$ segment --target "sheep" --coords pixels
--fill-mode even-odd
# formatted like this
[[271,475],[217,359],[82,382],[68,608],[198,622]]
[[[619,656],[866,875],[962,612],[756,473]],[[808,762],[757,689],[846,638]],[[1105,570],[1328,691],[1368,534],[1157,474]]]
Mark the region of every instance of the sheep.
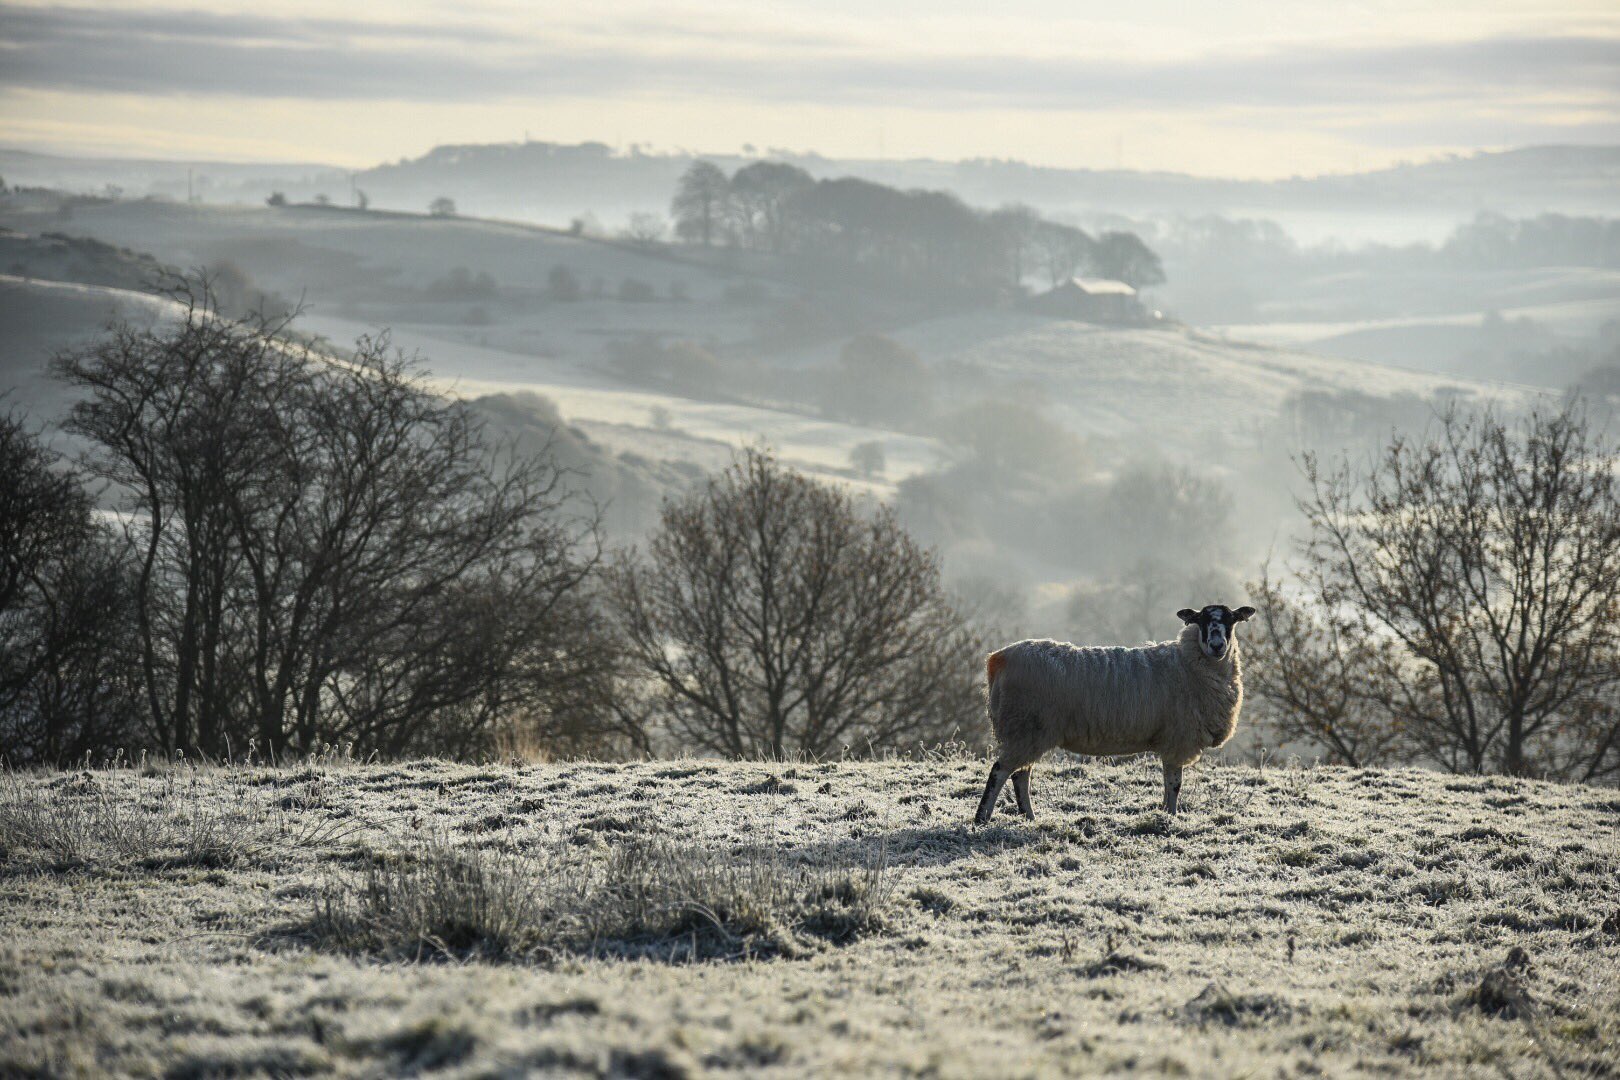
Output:
[[1216,603],[1200,610],[1182,609],[1177,614],[1184,624],[1178,639],[1139,647],[1083,647],[1051,640],[1021,640],[991,654],[987,660],[988,710],[998,749],[975,819],[980,826],[989,822],[1004,784],[1011,778],[1020,814],[1033,819],[1028,778],[1034,762],[1057,746],[1082,755],[1111,756],[1155,752],[1163,762],[1165,812],[1177,814],[1183,767],[1196,762],[1204,751],[1225,744],[1234,732],[1242,702],[1241,662],[1234,628],[1256,614],[1252,607],[1229,608]]

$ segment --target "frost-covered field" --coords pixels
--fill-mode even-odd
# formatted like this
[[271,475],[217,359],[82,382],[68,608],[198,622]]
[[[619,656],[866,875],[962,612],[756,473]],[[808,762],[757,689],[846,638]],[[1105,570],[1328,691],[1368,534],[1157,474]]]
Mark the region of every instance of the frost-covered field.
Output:
[[1614,790],[1403,772],[1210,766],[1190,774],[1182,817],[1157,814],[1158,774],[1152,765],[1055,762],[1036,771],[1034,824],[1000,815],[988,830],[968,825],[986,763],[956,758],[867,764],[586,763],[512,766],[311,764],[0,775],[0,1074],[560,1074],[646,1076],[876,1072],[971,1076],[1147,1071],[1186,1075],[1613,1075],[1620,1066],[1620,797]]

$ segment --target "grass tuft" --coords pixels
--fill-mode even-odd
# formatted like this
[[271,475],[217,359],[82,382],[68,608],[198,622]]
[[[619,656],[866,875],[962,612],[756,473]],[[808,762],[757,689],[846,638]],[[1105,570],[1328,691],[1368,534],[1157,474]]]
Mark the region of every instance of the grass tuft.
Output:
[[223,791],[210,777],[170,768],[152,773],[148,790],[133,798],[126,788],[114,789],[91,772],[73,773],[50,785],[29,782],[23,773],[0,771],[0,860],[57,872],[85,869],[226,869],[255,863],[281,844],[312,847],[332,844],[350,832],[349,826],[281,808],[248,786],[234,785]]
[[521,853],[468,847],[432,836],[414,856],[373,862],[359,878],[335,878],[321,896],[307,930],[316,940],[334,949],[414,959],[442,957],[545,961],[561,953],[683,961],[809,954],[821,943],[844,944],[885,926],[883,913],[893,893],[886,857],[819,865],[791,862],[776,852],[753,848],[725,853],[657,841],[631,840],[611,849],[605,859],[588,860],[561,843]]
[[1215,1022],[1231,1026],[1237,1026],[1284,1015],[1289,1011],[1286,1005],[1273,995],[1235,993],[1216,982],[1212,982],[1185,1006],[1184,1012],[1188,1019],[1199,1024]]

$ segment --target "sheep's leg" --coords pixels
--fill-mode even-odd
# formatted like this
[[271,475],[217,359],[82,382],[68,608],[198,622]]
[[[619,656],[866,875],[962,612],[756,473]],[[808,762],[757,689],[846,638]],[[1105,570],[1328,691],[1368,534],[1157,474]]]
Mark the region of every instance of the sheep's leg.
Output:
[[1030,779],[1032,771],[1032,766],[1013,774],[1012,781],[1019,811],[1024,817],[1033,820],[1033,813],[1030,798]]
[[982,825],[989,823],[1000,794],[1011,774],[1001,760],[997,760],[991,768],[983,796],[975,817],[975,824]]
[[1182,767],[1165,762],[1164,767],[1164,808],[1167,813],[1174,814],[1178,812],[1179,797],[1182,784]]

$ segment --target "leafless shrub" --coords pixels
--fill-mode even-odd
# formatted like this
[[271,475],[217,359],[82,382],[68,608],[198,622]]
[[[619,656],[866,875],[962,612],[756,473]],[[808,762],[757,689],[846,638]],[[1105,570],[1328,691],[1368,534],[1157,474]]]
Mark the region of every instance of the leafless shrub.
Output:
[[984,401],[944,417],[937,427],[942,438],[970,453],[995,473],[1071,479],[1088,471],[1089,451],[1083,440],[1036,408],[1005,400]]
[[910,426],[930,415],[933,409],[934,378],[916,351],[884,335],[864,334],[845,342],[836,366],[822,373],[819,395],[823,406],[829,413],[863,423],[883,423]]
[[797,940],[801,934],[842,944],[882,925],[881,912],[890,899],[891,885],[884,855],[830,866],[793,863],[775,850],[752,848],[734,853],[692,849],[661,842],[627,844],[616,849],[594,886],[584,919],[592,940],[614,953],[653,953],[668,948],[673,959],[682,956],[682,938],[694,938],[683,947],[687,959],[711,955],[797,953],[802,947]]

